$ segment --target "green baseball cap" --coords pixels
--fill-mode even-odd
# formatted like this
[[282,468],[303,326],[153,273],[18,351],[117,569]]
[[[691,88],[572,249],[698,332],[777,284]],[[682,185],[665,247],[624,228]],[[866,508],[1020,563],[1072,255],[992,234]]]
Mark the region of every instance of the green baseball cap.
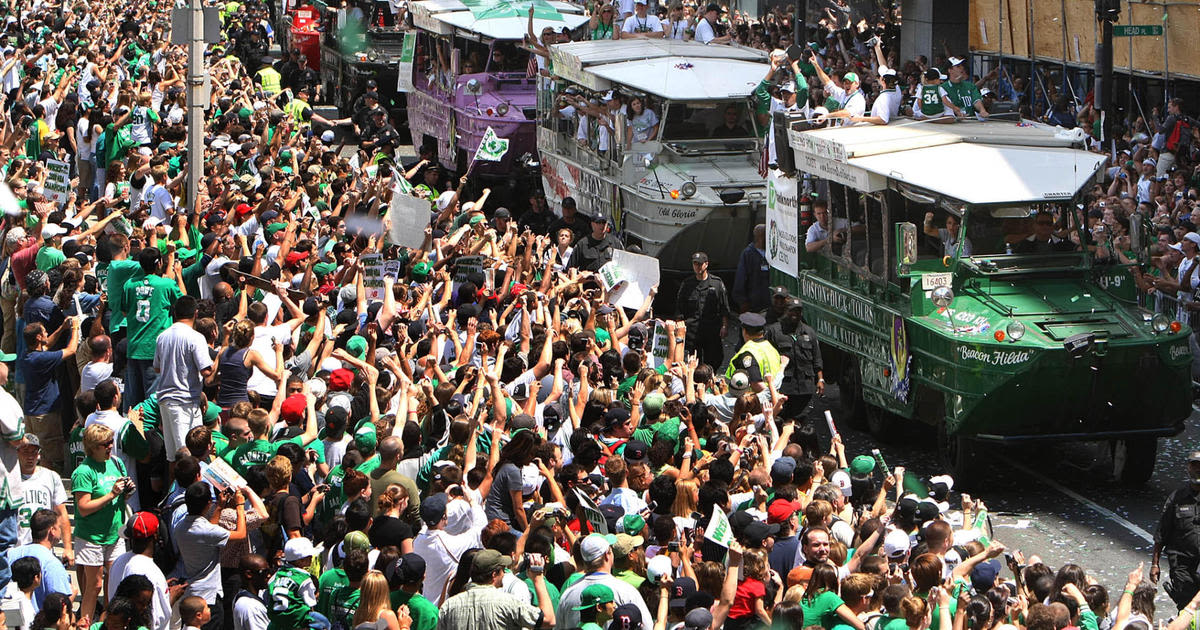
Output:
[[321,262],[315,264],[313,268],[314,272],[319,276],[325,276],[331,274],[337,269],[335,263]]
[[583,591],[580,598],[580,605],[573,607],[573,610],[580,611],[591,609],[598,605],[606,604],[614,601],[614,594],[611,588],[603,584],[589,584]]
[[222,410],[220,406],[211,401],[209,401],[203,415],[203,423],[207,425],[215,423],[218,419]]
[[420,262],[413,266],[411,274],[414,280],[423,280],[427,279],[432,270],[431,266],[426,262]]
[[857,83],[861,82],[856,72],[848,72],[843,75],[846,82]]
[[655,391],[646,395],[642,403],[643,412],[646,416],[651,418],[659,416],[666,401],[665,396],[660,392]]
[[645,519],[639,514],[628,514],[623,517],[620,523],[620,532],[627,534],[636,534],[641,532],[646,527]]
[[849,467],[850,474],[857,477],[864,477],[870,474],[874,470],[876,462],[873,457],[866,455],[859,455],[852,460]]
[[193,249],[189,248],[180,248],[176,250],[177,257],[180,261],[194,258],[198,254],[198,250]]
[[356,550],[368,551],[372,548],[368,535],[360,531],[355,530],[347,533],[343,539],[343,547],[345,552]]
[[373,423],[367,422],[361,425],[354,433],[354,445],[357,450],[364,454],[373,453],[378,443],[375,426]]
[[268,225],[265,229],[266,235],[269,237],[279,231],[287,228],[287,224],[282,222],[276,222]]
[[346,350],[360,360],[365,359],[368,347],[367,339],[359,335],[354,335],[347,341]]

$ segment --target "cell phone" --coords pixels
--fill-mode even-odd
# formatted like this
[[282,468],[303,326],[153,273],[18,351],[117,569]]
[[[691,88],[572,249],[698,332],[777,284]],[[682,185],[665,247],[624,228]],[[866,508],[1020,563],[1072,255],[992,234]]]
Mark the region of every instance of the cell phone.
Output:
[[668,552],[678,552],[680,548],[678,541],[670,541],[668,544]]

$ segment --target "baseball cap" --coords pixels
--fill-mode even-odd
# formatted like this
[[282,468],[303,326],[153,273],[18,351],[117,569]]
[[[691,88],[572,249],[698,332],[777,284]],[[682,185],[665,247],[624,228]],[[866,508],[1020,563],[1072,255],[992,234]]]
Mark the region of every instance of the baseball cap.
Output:
[[480,576],[490,574],[497,570],[507,568],[512,565],[512,558],[495,550],[489,549],[485,549],[477,553],[472,560],[471,569],[472,576]]
[[852,460],[849,467],[849,471],[852,476],[861,478],[869,475],[874,470],[876,462],[873,457],[866,455],[859,455]]
[[964,63],[965,59],[951,56],[949,59],[950,66],[956,66]]
[[389,582],[397,582],[401,584],[409,584],[418,583],[423,580],[426,570],[426,560],[417,553],[408,553],[392,561],[388,566],[385,572],[385,576]]
[[356,449],[363,453],[369,453],[374,451],[378,444],[378,440],[374,423],[367,422],[354,431],[354,444]]
[[858,76],[856,72],[848,72],[843,75],[846,82],[855,83],[861,82]]
[[782,456],[773,463],[770,472],[770,476],[773,481],[778,480],[782,483],[790,482],[796,466],[795,460],[789,456]]
[[706,630],[711,627],[714,620],[711,612],[704,608],[697,608],[688,612],[684,619],[683,626],[685,630]]
[[347,533],[342,540],[343,548],[346,552],[357,549],[366,551],[372,548],[369,538],[364,532],[355,530]]
[[606,411],[604,418],[604,424],[605,428],[609,428],[625,422],[629,420],[631,416],[630,412],[627,410],[619,408]]
[[612,547],[615,557],[626,557],[636,549],[645,543],[645,539],[641,536],[631,535],[623,533],[616,534],[616,542]]
[[836,470],[830,477],[830,482],[836,485],[841,489],[843,496],[847,497],[852,496],[852,490],[851,479],[848,473],[842,470]]
[[767,512],[768,518],[767,520],[768,524],[776,524],[785,522],[795,514],[804,508],[799,502],[782,499],[779,499],[771,503],[768,507]]
[[334,391],[345,391],[349,389],[353,381],[353,374],[349,369],[341,368],[332,372],[330,376],[329,388]]
[[[614,601],[614,595],[611,588],[603,584],[596,583],[589,585],[583,589],[580,598],[580,605],[573,607],[573,610],[580,611],[589,609],[602,604],[606,604]],[[638,0],[644,4],[645,0]]]
[[143,539],[156,537],[159,527],[159,520],[156,515],[150,512],[143,511],[135,514],[128,526],[127,532],[131,537]]
[[[1200,462],[1200,451],[1192,451],[1189,455],[1187,461],[1190,462]],[[26,434],[26,438],[28,441],[30,434]]]
[[732,374],[729,380],[729,386],[732,393],[737,394],[741,394],[749,389],[750,379],[749,373],[744,370],[738,370]]
[[628,463],[644,462],[648,460],[648,454],[649,446],[644,442],[636,439],[632,439],[625,443],[622,455]]
[[673,570],[671,559],[668,554],[660,554],[650,559],[647,563],[647,579],[653,583],[658,583],[662,576],[671,574]]
[[644,518],[639,514],[626,514],[618,523],[618,531],[630,534],[636,534],[642,531],[645,527],[646,523]]
[[889,67],[885,66],[881,66],[879,72],[880,76],[896,76],[897,74],[895,70]]
[[1200,246],[1200,234],[1193,232],[1188,232],[1182,237],[1185,239],[1190,241],[1199,246]]
[[678,577],[672,584],[669,604],[671,608],[679,608],[685,606],[687,599],[697,592],[696,582],[691,578],[685,577]]
[[778,535],[780,528],[778,524],[767,524],[757,520],[748,524],[742,532],[742,536],[747,546],[752,548],[761,547],[767,538]]
[[426,498],[421,502],[420,509],[421,519],[428,524],[437,524],[445,517],[447,505],[447,497],[444,493],[440,493]]
[[431,266],[426,262],[419,262],[412,267],[411,274],[414,280],[423,280],[427,279],[431,271]]
[[694,263],[704,263],[709,262],[708,255],[704,252],[695,252],[690,259]]
[[346,347],[347,351],[358,359],[361,360],[365,359],[366,353],[368,348],[368,344],[366,339],[358,335],[353,335],[347,342]]
[[315,548],[312,543],[308,538],[301,537],[290,539],[284,544],[284,561],[290,563],[299,561],[310,558],[316,554]]
[[305,395],[301,393],[297,393],[287,397],[280,406],[280,418],[286,422],[291,421],[298,421],[304,418],[307,405],[307,399]]
[[666,397],[661,392],[655,391],[646,395],[642,402],[642,406],[643,414],[649,419],[654,419],[659,416],[666,401]]
[[796,90],[795,83],[792,81],[785,81],[779,85],[779,91],[783,92],[795,94]]
[[972,586],[976,593],[985,593],[995,585],[995,581],[1000,572],[1001,567],[1000,562],[996,559],[992,559],[987,561],[977,564],[970,574],[970,579]]
[[772,297],[790,297],[790,293],[786,286],[778,285],[771,288]]
[[585,562],[592,563],[602,558],[611,548],[612,544],[616,542],[616,537],[611,535],[592,534],[585,537],[580,546],[580,552]]
[[901,530],[897,529],[893,529],[885,535],[883,546],[884,556],[889,557],[899,556],[908,552],[910,548],[910,540],[908,534]]
[[[642,616],[640,611],[636,604],[628,603],[617,607],[613,614],[612,620],[608,626],[607,630],[628,630],[642,627]],[[656,556],[667,559],[669,565],[669,559],[664,556]]]
[[40,438],[34,433],[26,432],[24,438],[25,441],[24,446],[35,446],[41,449]]

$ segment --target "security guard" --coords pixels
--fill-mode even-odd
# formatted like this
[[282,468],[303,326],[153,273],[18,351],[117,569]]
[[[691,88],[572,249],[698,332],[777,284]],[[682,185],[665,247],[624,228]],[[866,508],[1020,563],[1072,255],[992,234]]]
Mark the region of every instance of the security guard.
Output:
[[727,335],[730,309],[727,289],[720,278],[708,273],[709,261],[706,252],[695,252],[691,259],[694,275],[682,280],[677,298],[678,319],[684,319],[686,324],[685,350],[688,354],[696,353],[699,361],[717,370],[723,365],[723,341]]
[[783,286],[776,286],[771,288],[772,301],[770,305],[766,310],[764,314],[768,326],[777,322],[783,317],[787,310],[790,296],[789,290]]
[[1170,496],[1165,506],[1155,535],[1152,560],[1149,576],[1152,582],[1157,584],[1160,576],[1160,556],[1165,553],[1169,563],[1169,581],[1164,588],[1181,612],[1200,589],[1196,570],[1200,565],[1200,451],[1193,451],[1187,459],[1188,485],[1177,490]]
[[272,65],[272,61],[270,57],[263,57],[260,62],[261,68],[257,73],[255,78],[262,90],[269,98],[273,98],[281,92],[282,88],[282,78],[280,74]]
[[786,306],[783,315],[774,323],[768,324],[765,330],[765,337],[781,354],[789,359],[779,391],[788,397],[780,416],[784,418],[796,418],[803,414],[814,394],[823,396],[825,387],[822,357],[816,333],[812,328],[802,321],[802,301],[795,297],[785,299]]
[[726,378],[731,378],[735,371],[744,370],[749,373],[751,382],[757,391],[761,391],[766,386],[761,384],[765,379],[770,378],[779,373],[781,369],[781,355],[776,349],[764,336],[765,319],[760,313],[748,312],[740,315],[739,320],[742,325],[743,346],[736,352],[726,371]]
[[608,232],[609,222],[603,212],[596,210],[591,219],[591,233],[576,242],[567,266],[571,268],[577,268],[583,271],[597,271],[605,264],[611,260],[613,251],[623,249],[617,238]]

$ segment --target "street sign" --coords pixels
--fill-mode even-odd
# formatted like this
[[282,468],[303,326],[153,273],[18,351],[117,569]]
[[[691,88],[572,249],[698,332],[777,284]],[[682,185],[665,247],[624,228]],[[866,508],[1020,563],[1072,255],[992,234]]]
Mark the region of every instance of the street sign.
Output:
[[1113,25],[1113,36],[1117,37],[1132,36],[1163,36],[1163,25]]

